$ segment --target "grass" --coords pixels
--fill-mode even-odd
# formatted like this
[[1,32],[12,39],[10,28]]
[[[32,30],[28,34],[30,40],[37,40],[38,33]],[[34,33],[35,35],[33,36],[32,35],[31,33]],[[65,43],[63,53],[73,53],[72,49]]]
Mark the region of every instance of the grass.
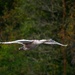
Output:
[[2,45],[0,49],[0,75],[55,75],[57,72],[57,75],[59,74],[60,75],[62,71],[61,56],[58,55],[59,52],[61,52],[57,50],[58,52],[55,51],[55,49],[49,46],[45,46],[47,47],[43,46],[39,47],[33,50],[25,51],[19,51],[18,48],[20,46],[16,45],[10,45],[10,48],[9,45]]

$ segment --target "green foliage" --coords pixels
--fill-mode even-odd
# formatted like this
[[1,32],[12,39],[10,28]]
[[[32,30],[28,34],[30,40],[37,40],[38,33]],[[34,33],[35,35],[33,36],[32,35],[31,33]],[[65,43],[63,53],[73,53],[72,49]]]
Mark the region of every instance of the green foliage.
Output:
[[75,66],[75,53],[74,55],[75,49],[74,45],[75,39],[75,28],[74,24],[75,16],[75,6],[73,1],[71,0],[66,1],[66,0],[29,0],[4,0],[0,0],[0,41],[10,41],[18,39],[48,39],[52,38],[60,42],[69,44],[69,46],[65,48],[55,45],[48,46],[42,45],[37,48],[33,50],[25,51],[19,51],[18,49],[20,45],[14,45],[16,44],[10,45],[0,45],[0,75],[74,75],[75,69],[74,64]]

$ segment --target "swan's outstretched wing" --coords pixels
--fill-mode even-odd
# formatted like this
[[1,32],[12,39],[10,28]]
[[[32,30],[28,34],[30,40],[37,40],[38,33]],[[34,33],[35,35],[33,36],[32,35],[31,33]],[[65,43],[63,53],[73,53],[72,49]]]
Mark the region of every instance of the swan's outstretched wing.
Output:
[[23,44],[31,43],[33,41],[31,40],[26,40],[22,39],[24,40],[18,40],[7,42],[0,42],[0,44],[12,44],[17,43],[15,44],[20,44],[25,45]]
[[0,44],[8,44],[19,43],[16,41],[12,41],[8,42],[0,42]]
[[27,40],[23,39],[21,40],[17,40],[15,41],[20,42],[24,44],[32,43],[34,40]]
[[68,46],[63,44],[62,44],[51,39],[43,43],[46,44],[55,44],[63,46]]

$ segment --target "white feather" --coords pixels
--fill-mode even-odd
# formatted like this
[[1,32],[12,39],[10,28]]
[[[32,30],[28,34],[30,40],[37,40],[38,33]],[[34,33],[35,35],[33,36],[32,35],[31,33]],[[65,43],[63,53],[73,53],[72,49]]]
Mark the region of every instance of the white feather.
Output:
[[22,44],[23,46],[18,49],[20,49],[27,50],[33,48],[34,48],[39,45],[42,44],[55,44],[63,46],[67,46],[68,45],[64,45],[51,39],[47,40],[46,39],[38,40],[30,40],[20,39],[22,40],[18,40],[6,42],[0,42],[0,44]]

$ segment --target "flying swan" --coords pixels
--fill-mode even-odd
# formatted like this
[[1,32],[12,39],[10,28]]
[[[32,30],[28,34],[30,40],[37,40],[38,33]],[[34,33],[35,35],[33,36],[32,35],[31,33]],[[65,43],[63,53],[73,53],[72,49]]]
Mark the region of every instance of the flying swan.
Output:
[[55,44],[63,46],[67,46],[68,45],[64,45],[51,39],[45,40],[47,39],[37,40],[29,40],[21,39],[23,40],[18,40],[7,42],[0,42],[0,44],[21,44],[23,46],[18,49],[21,50],[27,50],[32,49],[41,44]]

